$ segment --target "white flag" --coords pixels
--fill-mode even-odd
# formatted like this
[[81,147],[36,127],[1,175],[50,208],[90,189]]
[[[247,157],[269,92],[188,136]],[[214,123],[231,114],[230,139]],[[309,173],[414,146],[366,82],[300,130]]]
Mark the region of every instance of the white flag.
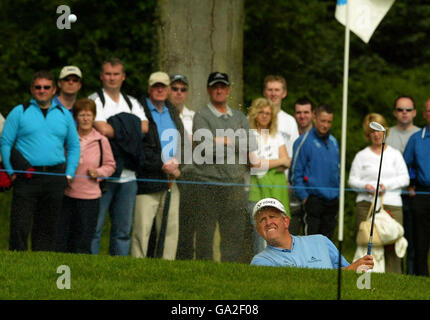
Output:
[[363,40],[367,44],[379,24],[390,8],[395,0],[338,0],[335,13],[335,18],[344,25],[346,25],[346,15],[347,1],[349,6],[348,17],[348,22],[350,30]]

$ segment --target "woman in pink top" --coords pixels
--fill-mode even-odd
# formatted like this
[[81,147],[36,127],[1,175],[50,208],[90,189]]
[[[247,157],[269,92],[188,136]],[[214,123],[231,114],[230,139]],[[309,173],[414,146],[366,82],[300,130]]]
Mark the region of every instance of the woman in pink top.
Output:
[[73,114],[76,121],[80,140],[81,151],[79,164],[74,178],[65,191],[62,210],[59,220],[59,226],[57,240],[57,251],[63,252],[80,253],[91,253],[90,249],[92,240],[96,227],[99,208],[99,202],[102,192],[99,185],[100,178],[104,177],[108,177],[114,173],[116,166],[113,154],[108,139],[93,128],[94,120],[96,116],[96,106],[93,100],[85,98],[77,101],[73,107]]

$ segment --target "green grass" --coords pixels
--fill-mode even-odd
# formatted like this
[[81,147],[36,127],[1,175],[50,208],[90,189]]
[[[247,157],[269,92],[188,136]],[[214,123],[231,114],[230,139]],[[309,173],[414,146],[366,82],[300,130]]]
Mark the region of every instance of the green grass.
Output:
[[[52,300],[92,300],[96,299],[163,300],[288,300],[296,299],[305,300],[337,299],[337,270],[315,270],[284,268],[255,267],[244,264],[222,263],[207,261],[167,261],[156,259],[136,259],[129,257],[112,257],[108,255],[110,221],[107,216],[101,242],[100,255],[96,256],[73,254],[30,252],[8,252],[9,224],[9,213],[11,192],[0,193],[0,299],[13,300],[19,299]],[[350,271],[342,274],[342,299],[391,300],[430,299],[430,278],[390,274],[371,274],[371,289],[358,289],[356,283],[360,275]],[[57,273],[57,268],[62,265],[70,266],[71,273],[71,290],[57,288],[57,280],[62,274]],[[352,238],[346,229],[343,254],[348,261],[352,259],[355,248]]]
[[[256,267],[244,264],[228,263],[221,263],[210,261],[168,261],[157,259],[138,259],[130,257],[112,257],[105,255],[93,256],[89,255],[36,252],[19,252],[0,251],[0,299],[66,300],[71,299],[91,300],[95,299],[164,300],[277,300],[311,299],[320,300],[337,299],[337,270],[319,270],[288,268]],[[356,285],[359,275],[352,271],[342,271],[342,299],[390,299],[388,300],[430,299],[430,279],[423,277],[405,276],[393,274],[371,274],[371,289],[358,289]],[[57,289],[57,279],[64,275],[57,273],[57,268],[62,265],[70,266],[71,289]]]

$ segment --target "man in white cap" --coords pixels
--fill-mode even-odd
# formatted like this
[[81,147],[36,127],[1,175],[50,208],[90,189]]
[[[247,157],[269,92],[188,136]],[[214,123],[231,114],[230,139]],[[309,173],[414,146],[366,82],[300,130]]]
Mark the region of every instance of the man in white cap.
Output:
[[61,69],[57,83],[60,93],[53,99],[70,111],[72,111],[72,108],[77,99],[78,93],[82,86],[82,71],[77,67],[72,65],[70,66],[66,66]]
[[[264,266],[290,267],[332,269],[338,268],[339,256],[339,251],[331,241],[326,237],[322,235],[298,236],[291,235],[289,231],[290,218],[287,211],[281,202],[274,198],[266,198],[259,201],[255,206],[253,212],[257,232],[266,240],[267,244],[266,248],[252,259],[251,265]],[[341,256],[341,267],[346,270],[357,270],[358,267],[364,265],[366,268],[373,269],[373,256],[367,255],[350,264]]]
[[[178,156],[182,155],[184,136],[184,128],[177,109],[168,100],[170,79],[167,73],[159,71],[151,74],[148,83],[148,95],[139,99],[149,120],[149,130],[143,140],[143,147],[145,154],[145,164],[138,171],[138,188],[134,213],[133,227],[131,241],[131,256],[141,258],[148,256],[148,247],[154,219],[158,232],[158,243],[164,243],[155,253],[157,257],[161,257],[168,260],[174,260],[176,256],[179,229],[178,225],[179,205],[179,190],[174,180],[181,175],[181,160]],[[170,191],[170,198],[167,217],[163,222],[163,213],[166,203],[165,198]],[[161,231],[163,224],[166,228],[165,236],[161,239]],[[169,192],[167,180],[172,180]]]

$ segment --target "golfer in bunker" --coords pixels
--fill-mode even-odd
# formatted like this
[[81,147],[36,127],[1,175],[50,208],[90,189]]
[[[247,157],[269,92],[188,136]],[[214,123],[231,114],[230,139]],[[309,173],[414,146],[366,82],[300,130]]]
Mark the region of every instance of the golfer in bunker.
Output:
[[[253,213],[256,229],[260,236],[264,238],[267,243],[267,247],[252,258],[251,265],[264,266],[289,267],[310,268],[333,269],[338,268],[339,252],[333,242],[323,235],[295,236],[289,233],[289,227],[290,219],[286,210],[282,203],[274,198],[266,198],[258,201],[254,208]],[[350,264],[341,256],[341,268],[345,270],[356,270],[362,265],[361,269],[372,269],[374,264],[372,255],[366,255]]]

